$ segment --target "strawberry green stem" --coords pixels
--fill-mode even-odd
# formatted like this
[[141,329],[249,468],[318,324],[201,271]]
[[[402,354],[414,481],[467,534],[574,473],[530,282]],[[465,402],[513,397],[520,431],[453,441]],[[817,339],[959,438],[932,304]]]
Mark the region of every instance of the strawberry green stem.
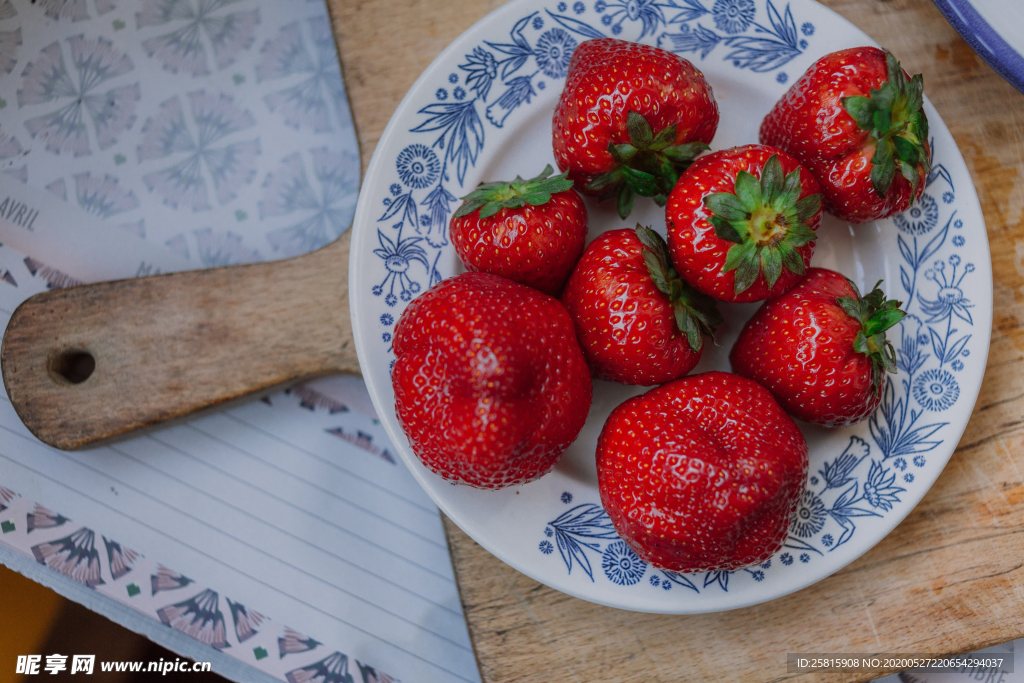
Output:
[[[875,153],[872,159],[871,181],[877,194],[884,198],[890,189],[898,171],[911,183],[912,189],[916,190],[920,177],[919,165],[927,173],[930,169],[930,161],[925,146],[928,140],[928,123],[923,108],[923,75],[917,74],[907,81],[905,72],[892,54],[885,51],[888,80],[877,89],[871,89],[870,97],[854,96],[842,98],[843,107],[862,129],[869,132],[876,144]],[[911,192],[911,204],[916,193]]]
[[805,223],[821,210],[822,195],[815,194],[800,198],[802,188],[799,168],[784,176],[778,156],[773,154],[765,164],[759,180],[746,171],[740,171],[735,180],[735,193],[715,193],[704,198],[704,204],[712,213],[709,219],[718,237],[735,243],[728,251],[722,272],[736,271],[734,282],[735,293],[740,294],[755,282],[759,274],[763,273],[769,288],[773,287],[784,267],[794,273],[803,274],[805,270],[799,248],[816,239],[816,233]]
[[881,279],[869,294],[862,297],[856,285],[852,281],[847,280],[858,298],[846,296],[837,298],[837,304],[849,315],[858,321],[861,327],[855,338],[853,346],[854,350],[867,356],[872,364],[872,382],[877,393],[881,390],[882,380],[885,370],[896,375],[897,371],[895,350],[884,333],[902,320],[907,313],[900,309],[901,302],[887,299],[880,287]]
[[691,164],[695,156],[710,147],[700,141],[676,145],[676,124],[669,126],[655,133],[647,119],[636,111],[630,110],[627,114],[627,130],[631,142],[621,144],[609,143],[608,150],[616,165],[613,169],[592,179],[585,189],[602,193],[600,200],[615,198],[619,215],[624,220],[633,208],[635,195],[650,197],[660,206],[664,206],[681,173]]
[[550,201],[552,195],[569,190],[573,185],[572,181],[567,179],[567,173],[551,177],[554,169],[548,164],[538,176],[525,180],[518,176],[512,182],[502,181],[480,184],[473,192],[461,198],[466,202],[454,213],[455,218],[465,216],[480,208],[480,219],[491,217],[503,208],[516,208],[528,205],[542,205]]
[[637,224],[635,231],[643,247],[643,256],[655,286],[664,294],[668,295],[673,306],[676,326],[686,336],[691,349],[698,351],[702,350],[704,334],[713,338],[715,326],[721,324],[722,319],[712,298],[693,289],[679,276],[676,270],[672,267],[666,242],[658,233],[648,227]]

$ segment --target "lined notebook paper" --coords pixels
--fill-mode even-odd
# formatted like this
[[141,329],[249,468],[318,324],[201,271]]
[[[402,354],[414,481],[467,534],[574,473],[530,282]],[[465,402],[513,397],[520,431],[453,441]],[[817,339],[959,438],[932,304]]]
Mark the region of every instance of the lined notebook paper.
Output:
[[[46,447],[27,432],[4,395],[0,407],[0,546],[32,562],[31,572],[58,573],[160,625],[160,629],[138,629],[180,651],[185,634],[208,645],[213,667],[239,679],[239,661],[275,678],[296,682],[342,680],[346,671],[357,681],[479,681],[479,677],[462,612],[438,511],[395,456],[379,423],[365,412],[351,408],[344,393],[320,382],[104,448],[68,453]],[[32,294],[77,278],[64,254],[61,268],[49,267],[44,253],[27,256],[6,245],[0,248],[0,325],[4,326],[17,304]],[[173,253],[154,254],[150,244],[124,237],[115,253],[78,253],[91,279],[134,276],[143,262],[166,272],[184,265]],[[76,240],[103,242],[115,227],[76,216]],[[52,231],[76,207],[54,203],[39,218]],[[0,241],[18,240],[17,227],[0,220]],[[6,185],[0,193],[28,197],[22,186]],[[28,574],[25,562],[6,562]]]

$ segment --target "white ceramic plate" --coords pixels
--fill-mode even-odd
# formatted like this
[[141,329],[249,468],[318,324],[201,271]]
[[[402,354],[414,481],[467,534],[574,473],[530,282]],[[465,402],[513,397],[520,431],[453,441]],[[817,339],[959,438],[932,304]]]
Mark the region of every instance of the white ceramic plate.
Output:
[[[609,411],[640,389],[596,381],[594,402],[586,427],[552,473],[531,484],[493,492],[448,484],[425,469],[412,453],[396,419],[390,376],[393,328],[408,300],[462,268],[446,236],[448,219],[461,197],[480,182],[534,175],[551,162],[551,120],[572,48],[586,37],[607,34],[674,49],[700,67],[713,87],[723,115],[713,149],[756,142],[759,122],[792,81],[823,53],[874,41],[838,15],[809,0],[674,0],[674,5],[645,0],[516,0],[484,18],[447,48],[416,82],[397,110],[379,142],[365,178],[355,217],[350,262],[350,301],[357,349],[370,393],[392,441],[413,473],[441,509],[477,542],[516,569],[558,590],[605,605],[650,612],[695,613],[729,609],[767,601],[814,583],[854,560],[885,536],[915,506],[941,472],[966,425],[980,387],[989,344],[992,306],[992,280],[985,226],[970,176],[949,132],[931,105],[925,103],[933,136],[934,168],[924,198],[902,217],[854,228],[826,216],[812,263],[841,271],[865,291],[880,278],[911,314],[889,335],[899,352],[900,374],[890,378],[881,407],[871,420],[849,429],[827,431],[802,424],[811,449],[808,485],[784,549],[763,565],[737,571],[690,575],[669,574],[646,565],[616,536],[600,504],[594,459],[597,436]],[[757,306],[722,306],[726,321],[718,333],[721,346],[706,353],[697,371],[728,368],[727,354],[743,323]],[[623,226],[612,207],[589,202],[591,239],[602,231]],[[639,202],[628,226],[638,219],[664,232],[664,213],[651,202]]]
[[1018,0],[933,0],[950,23],[981,57],[1016,88],[1024,93],[1024,5]]

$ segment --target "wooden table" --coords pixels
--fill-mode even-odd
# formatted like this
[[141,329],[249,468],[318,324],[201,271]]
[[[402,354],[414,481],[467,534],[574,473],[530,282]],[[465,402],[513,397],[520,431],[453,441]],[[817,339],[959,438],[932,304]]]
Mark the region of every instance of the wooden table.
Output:
[[[671,616],[631,613],[587,603],[547,588],[495,559],[449,522],[446,526],[462,598],[484,681],[493,682],[769,681],[791,678],[819,681],[863,681],[873,676],[844,674],[786,675],[786,652],[907,652],[960,653],[1024,636],[1024,376],[1024,98],[978,57],[928,0],[822,0],[897,54],[909,73],[924,73],[927,93],[949,127],[967,161],[983,206],[993,255],[995,316],[988,366],[977,407],[955,454],[927,496],[896,530],[857,561],[836,574],[796,594],[757,606],[718,614]],[[480,18],[503,3],[499,0],[329,0],[365,166],[390,116],[414,80],[443,48]]]

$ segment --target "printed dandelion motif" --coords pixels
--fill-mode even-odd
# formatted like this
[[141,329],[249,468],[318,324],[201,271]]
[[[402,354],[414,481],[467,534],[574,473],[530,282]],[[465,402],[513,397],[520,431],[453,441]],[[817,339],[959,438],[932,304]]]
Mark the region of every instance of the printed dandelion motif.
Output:
[[561,78],[566,75],[572,53],[576,46],[576,42],[564,29],[556,28],[548,31],[541,36],[536,45],[534,53],[537,64],[545,74],[552,78]]
[[337,427],[325,429],[325,431],[391,464],[396,464],[395,458],[387,449],[383,449],[377,446],[373,441],[373,436],[359,430],[353,433],[339,426]]
[[32,547],[33,555],[38,562],[77,582],[92,588],[105,583],[100,577],[100,561],[98,552],[95,548],[95,533],[84,527],[68,536],[51,542],[42,543]]
[[43,264],[37,260],[27,256],[24,260],[26,267],[33,276],[37,276],[43,279],[47,282],[47,289],[60,289],[84,284],[84,282],[78,279],[67,275],[61,271]]
[[171,251],[180,255],[186,259],[190,259],[190,251],[185,237],[183,233],[179,233],[179,234],[165,241],[165,246]]
[[[13,70],[17,62],[17,56],[18,50],[22,44],[21,28],[19,27],[14,30],[5,32],[0,31],[0,73],[5,74],[10,74]],[[0,11],[4,6],[0,4]]]
[[152,595],[156,595],[159,592],[178,589],[193,583],[193,580],[181,574],[162,565],[158,565],[156,574],[151,575],[151,583]]
[[939,212],[938,205],[934,198],[927,194],[923,194],[920,199],[908,210],[894,217],[894,221],[900,231],[906,234],[917,236],[927,234],[938,224]]
[[348,406],[306,385],[298,385],[287,390],[286,392],[294,396],[300,400],[299,406],[310,411],[315,411],[317,408],[326,410],[330,415],[349,412]]
[[30,533],[36,529],[52,528],[65,524],[69,519],[36,503],[32,513],[28,513],[26,517],[26,533]]
[[255,40],[255,29],[260,20],[258,9],[229,13],[219,12],[226,6],[236,4],[239,0],[143,0],[141,10],[135,14],[138,29],[169,24],[179,25],[175,30],[143,41],[142,45],[148,55],[162,64],[164,69],[175,74],[182,72],[195,77],[209,74],[206,43],[212,48],[216,69],[222,70],[235,62],[241,52],[250,48]]
[[242,237],[230,231],[220,232],[214,232],[212,228],[206,228],[195,231],[199,259],[205,267],[216,267],[256,262],[262,260],[258,251],[246,248],[242,243]]
[[111,575],[114,580],[117,580],[131,571],[135,563],[142,555],[128,548],[123,548],[119,543],[109,540],[104,535],[103,539],[107,553]]
[[258,204],[261,219],[270,216],[295,216],[301,220],[268,233],[267,238],[274,250],[288,256],[312,251],[336,239],[350,227],[358,193],[359,160],[355,155],[323,148],[310,150],[313,172],[317,187],[313,186],[306,173],[306,166],[300,154],[296,152],[283,159],[278,168],[267,176],[263,184],[263,197]]
[[67,187],[64,178],[58,178],[58,179],[46,185],[45,189],[49,192],[63,201],[67,201],[68,197],[67,192]]
[[15,159],[22,155],[23,149],[17,138],[3,130],[2,125],[0,125],[0,168],[2,173],[23,182],[27,182],[27,165],[23,165],[15,167],[12,162],[2,163],[9,159]]
[[223,613],[219,610],[219,596],[217,592],[207,589],[190,599],[158,609],[156,613],[163,623],[201,642],[218,649],[228,647]]
[[647,566],[625,542],[617,541],[608,545],[602,556],[602,568],[609,580],[618,585],[633,585],[639,582],[646,571]]
[[355,681],[349,671],[349,659],[344,653],[335,652],[324,659],[304,667],[293,670],[285,674],[286,680],[290,683],[351,683]]
[[69,19],[73,22],[76,22],[89,19],[86,0],[37,0],[39,6],[44,10],[44,14],[49,18],[54,20]]
[[542,540],[539,545],[539,549],[543,554],[548,555],[554,552],[554,546],[550,541],[546,540]]
[[133,191],[119,187],[119,179],[106,174],[101,178],[95,177],[89,172],[74,175],[77,203],[87,212],[105,218],[136,208],[140,205]]
[[371,666],[362,664],[357,660],[353,660],[359,669],[362,683],[399,683],[399,681],[388,674],[377,670]]
[[52,103],[62,104],[59,109],[26,120],[25,125],[32,137],[44,141],[46,150],[56,154],[66,153],[78,157],[91,154],[87,118],[91,120],[93,132],[99,149],[107,149],[118,141],[120,135],[131,128],[136,118],[135,109],[140,97],[139,84],[122,85],[101,92],[100,88],[106,82],[123,76],[133,70],[134,65],[128,57],[114,48],[112,42],[101,37],[94,40],[78,35],[67,39],[75,78],[70,74],[65,64],[64,53],[59,42],[55,41],[43,49],[35,60],[29,62],[22,73],[22,85],[17,94],[19,107]]
[[941,369],[931,369],[924,372],[914,380],[913,389],[913,396],[925,409],[936,412],[946,410],[956,403],[959,396],[959,385],[951,373]]
[[425,145],[419,144],[414,144],[408,146],[401,151],[396,160],[396,167],[401,181],[410,188],[417,189],[422,189],[427,187],[437,180],[440,172],[440,163],[435,153]]
[[164,203],[174,208],[187,207],[195,211],[210,209],[208,194],[207,177],[212,180],[218,202],[223,205],[235,198],[239,189],[253,180],[256,174],[256,158],[261,152],[259,138],[229,143],[225,140],[255,125],[255,120],[249,111],[238,107],[230,96],[223,94],[210,94],[201,90],[188,94],[191,117],[196,133],[192,133],[185,117],[179,95],[161,103],[158,113],[148,118],[142,128],[142,137],[137,149],[138,158],[141,162],[186,154],[185,158],[172,166],[143,176],[143,180],[150,191],[163,197]]
[[741,33],[747,29],[753,21],[755,16],[755,8],[753,0],[716,0],[712,10],[713,18],[718,29],[729,34],[736,34]]
[[806,490],[802,496],[793,517],[791,528],[794,534],[800,538],[808,538],[820,532],[826,522],[826,510],[824,504],[818,496],[810,490]]
[[322,643],[297,632],[290,628],[286,627],[284,633],[284,637],[278,637],[279,657],[283,659],[286,655],[310,651],[314,649]]
[[245,606],[228,599],[227,600],[233,619],[236,633],[239,643],[245,642],[245,641],[258,633],[258,627],[265,618],[261,613],[252,610],[248,610]]
[[261,59],[256,68],[257,81],[302,78],[297,84],[265,96],[264,100],[269,110],[282,115],[286,124],[297,129],[311,129],[316,133],[334,131],[330,112],[332,108],[341,129],[351,128],[352,124],[332,33],[327,17],[317,17],[307,22],[313,46],[312,55],[307,49],[301,25],[297,22],[283,27],[275,38],[267,41],[261,50]]
[[7,509],[9,503],[13,500],[18,497],[17,493],[5,487],[0,486],[0,511]]

